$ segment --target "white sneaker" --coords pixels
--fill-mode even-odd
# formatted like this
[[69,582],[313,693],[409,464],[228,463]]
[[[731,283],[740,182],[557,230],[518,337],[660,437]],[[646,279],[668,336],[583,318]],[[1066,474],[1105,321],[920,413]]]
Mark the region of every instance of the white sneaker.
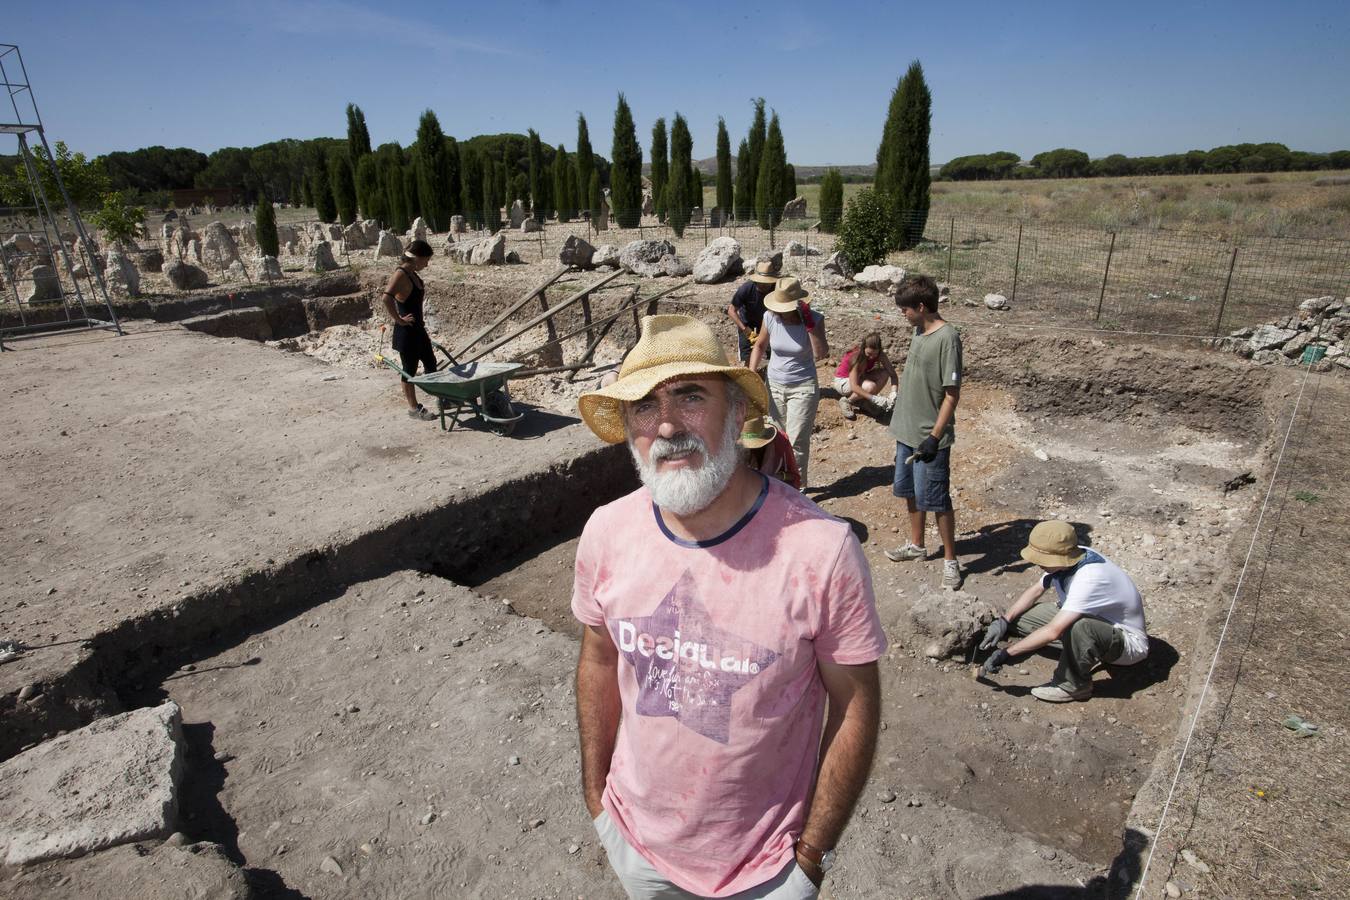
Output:
[[1058,703],[1088,700],[1092,695],[1092,686],[1088,685],[1076,691],[1072,691],[1063,686],[1051,684],[1031,688],[1031,694],[1038,699],[1047,702]]
[[905,545],[892,549],[885,550],[885,554],[888,559],[894,562],[921,560],[926,556],[926,550],[912,543],[906,543]]
[[957,560],[944,560],[942,583],[942,587],[946,589],[955,590],[960,588],[964,579],[964,575]]
[[856,413],[852,404],[847,397],[840,397],[839,400],[840,411],[846,420],[854,420],[856,417]]

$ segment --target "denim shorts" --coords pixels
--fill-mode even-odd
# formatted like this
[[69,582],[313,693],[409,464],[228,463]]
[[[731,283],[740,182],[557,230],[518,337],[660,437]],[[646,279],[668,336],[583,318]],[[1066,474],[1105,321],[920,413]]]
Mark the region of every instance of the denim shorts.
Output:
[[893,495],[902,498],[914,498],[918,511],[935,512],[953,511],[949,490],[950,474],[950,448],[942,448],[931,462],[917,461],[907,464],[903,461],[914,453],[913,447],[897,442],[893,487]]

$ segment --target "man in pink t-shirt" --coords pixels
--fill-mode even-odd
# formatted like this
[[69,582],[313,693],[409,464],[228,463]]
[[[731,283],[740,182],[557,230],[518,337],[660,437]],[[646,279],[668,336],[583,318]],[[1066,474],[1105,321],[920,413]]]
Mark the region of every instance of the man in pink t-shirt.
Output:
[[749,369],[730,365],[710,328],[687,316],[652,316],[613,385],[580,397],[580,414],[600,438],[612,443],[627,441],[644,487],[594,512],[578,544],[572,609],[585,626],[577,674],[577,701],[585,801],[617,875],[631,897],[814,898],[870,768],[879,721],[880,693],[876,662],[887,644],[875,610],[869,567],[851,530],[790,488],[745,466],[735,443],[745,417],[766,412],[764,383]]

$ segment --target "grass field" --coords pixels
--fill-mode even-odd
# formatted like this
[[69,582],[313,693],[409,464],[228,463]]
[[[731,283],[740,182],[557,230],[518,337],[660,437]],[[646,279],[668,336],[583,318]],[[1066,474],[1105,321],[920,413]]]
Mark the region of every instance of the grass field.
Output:
[[[1302,172],[1292,173],[1165,176],[965,182],[933,182],[930,218],[955,217],[959,220],[986,217],[1068,225],[1092,226],[1108,230],[1139,228],[1186,232],[1220,238],[1243,237],[1290,237],[1344,240],[1350,235],[1350,183],[1315,185],[1315,181],[1344,179],[1349,172]],[[819,209],[820,184],[808,184],[798,190],[808,200],[809,220],[814,221]],[[844,184],[845,203],[867,184]],[[714,190],[706,189],[705,209],[714,205]]]

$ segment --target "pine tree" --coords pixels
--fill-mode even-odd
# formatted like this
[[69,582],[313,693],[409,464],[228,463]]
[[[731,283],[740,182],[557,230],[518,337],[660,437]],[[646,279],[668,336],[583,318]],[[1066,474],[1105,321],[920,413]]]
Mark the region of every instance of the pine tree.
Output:
[[666,221],[668,213],[667,204],[670,197],[664,190],[670,178],[670,166],[668,162],[667,137],[666,123],[664,118],[658,118],[654,124],[652,132],[651,155],[651,179],[655,213],[659,221]]
[[667,219],[677,237],[682,237],[689,220],[693,197],[690,176],[692,152],[692,140],[687,123],[683,116],[676,112],[670,132],[670,178],[667,189],[668,196]]
[[337,221],[338,214],[333,192],[331,175],[332,163],[329,156],[320,156],[319,163],[314,169],[311,176],[311,193],[318,218],[323,222],[328,223]]
[[735,181],[734,218],[739,223],[749,222],[753,217],[753,194],[754,186],[750,179],[750,160],[747,139],[742,139],[738,151]]
[[260,193],[255,210],[255,224],[256,238],[261,255],[279,257],[279,238],[277,229],[273,204],[264,194]]
[[417,187],[420,213],[426,220],[431,232],[448,231],[450,215],[454,204],[450,194],[451,186],[449,162],[444,133],[434,112],[428,109],[422,114],[417,131],[416,166]]
[[929,141],[931,121],[931,94],[924,78],[921,64],[916,60],[909,67],[893,94],[878,153],[878,168],[876,186],[888,211],[892,225],[891,242],[892,249],[908,249],[916,245],[922,237],[929,210],[931,178],[929,156]]
[[786,156],[778,117],[775,111],[770,121],[760,163],[756,193],[756,202],[760,227],[769,228],[777,225],[782,220],[783,208],[786,201],[782,196],[786,164]]
[[717,164],[716,193],[716,204],[723,220],[731,214],[734,201],[731,156],[729,138],[724,119],[719,116],[716,148]]
[[836,233],[841,220],[843,208],[843,186],[842,177],[838,169],[831,167],[822,178],[819,203],[820,231],[827,233]]
[[471,227],[476,230],[484,227],[485,223],[483,213],[484,208],[483,185],[484,157],[466,145],[461,155],[462,208]]
[[577,182],[579,189],[577,195],[578,205],[585,204],[594,215],[594,208],[589,205],[589,187],[591,175],[594,170],[593,152],[589,137],[588,128],[584,115],[579,113],[576,158]]
[[758,98],[752,101],[755,110],[748,138],[749,144],[749,183],[752,194],[752,209],[751,216],[762,219],[764,202],[759,195],[759,174],[763,150],[767,135],[765,112],[765,102],[763,98]]
[[571,166],[563,144],[559,144],[556,149],[556,154],[552,165],[553,171],[553,191],[556,201],[559,224],[569,222],[572,217],[570,209],[571,204],[569,195],[571,191]]
[[641,174],[642,152],[636,136],[631,111],[622,93],[619,93],[614,119],[610,175],[613,210],[616,223],[620,228],[636,228],[640,221],[642,198]]

